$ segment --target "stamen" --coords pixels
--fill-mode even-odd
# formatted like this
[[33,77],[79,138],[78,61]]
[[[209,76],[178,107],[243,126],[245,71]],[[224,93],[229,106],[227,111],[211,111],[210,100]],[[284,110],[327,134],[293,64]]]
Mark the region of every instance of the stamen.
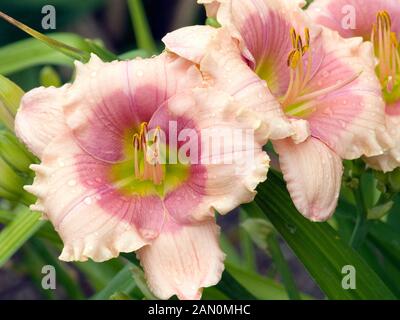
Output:
[[392,30],[392,24],[390,16],[386,11],[380,11],[377,15],[377,20],[372,29],[371,40],[374,45],[376,54],[379,60],[379,64],[377,70],[378,75],[383,89],[391,94],[400,72],[400,51],[399,42],[396,35]]
[[[300,35],[298,35],[294,29],[295,28],[291,28],[290,33],[291,40],[293,48],[288,57],[287,63],[290,70],[290,82],[285,96],[281,99],[281,103],[285,109],[289,105],[294,103],[296,99],[301,93],[310,79],[311,71],[312,60],[312,56],[310,48],[310,35],[309,30],[307,27],[304,32],[305,44],[303,44],[303,40]],[[303,56],[308,52],[308,58],[307,65],[304,67]]]
[[133,143],[134,155],[133,159],[134,163],[134,173],[135,177],[141,180],[149,180],[158,185],[162,183],[164,179],[164,171],[161,163],[160,162],[160,127],[156,128],[152,141],[149,141],[148,138],[147,123],[143,122],[140,127],[139,133],[134,134],[133,139]]
[[[290,35],[293,48],[289,54],[287,63],[290,70],[290,80],[288,88],[285,95],[281,100],[281,104],[286,114],[293,116],[299,115],[306,116],[314,110],[316,105],[315,100],[320,97],[326,95],[347,85],[359,77],[360,73],[345,81],[340,82],[325,88],[309,93],[303,93],[312,76],[312,65],[313,59],[311,47],[311,40],[309,28],[304,29],[304,40],[296,32],[293,28],[290,29]],[[308,54],[306,64],[303,58],[306,53]],[[384,23],[388,23],[386,19]]]

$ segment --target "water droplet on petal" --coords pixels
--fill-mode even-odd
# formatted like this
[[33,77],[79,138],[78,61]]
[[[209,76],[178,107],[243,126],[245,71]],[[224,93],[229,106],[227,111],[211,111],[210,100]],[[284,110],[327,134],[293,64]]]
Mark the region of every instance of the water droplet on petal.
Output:
[[76,184],[77,184],[75,180],[71,180],[68,182],[68,186],[69,186],[71,187],[76,186]]
[[92,198],[91,197],[87,197],[84,199],[84,203],[88,205],[90,205],[92,202]]

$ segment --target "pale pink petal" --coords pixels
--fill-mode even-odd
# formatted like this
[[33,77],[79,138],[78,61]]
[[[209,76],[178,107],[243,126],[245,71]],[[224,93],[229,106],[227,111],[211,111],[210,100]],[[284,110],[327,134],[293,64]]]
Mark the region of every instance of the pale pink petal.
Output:
[[[286,55],[291,49],[291,44],[289,36],[290,28],[300,26],[304,29],[304,16],[300,8],[304,6],[305,1],[299,0],[282,0],[278,1],[252,0],[246,1],[236,0],[222,1],[224,0],[206,1],[199,1],[199,3],[205,3],[208,13],[215,16],[220,24],[232,30],[234,36],[240,40],[244,55],[252,62],[253,66],[259,65],[261,61],[270,57],[278,57],[284,54]],[[276,69],[278,75],[283,66],[282,62],[282,66],[278,65],[271,66]],[[215,10],[209,10],[211,5]]]
[[337,33],[325,28],[316,41],[322,41],[324,50],[324,56],[320,67],[317,72],[307,85],[305,95],[336,86],[339,86],[326,94],[321,94],[311,102],[314,112],[308,117],[312,136],[322,140],[340,156],[346,159],[355,159],[363,155],[372,156],[381,154],[393,144],[386,130],[385,123],[384,102],[382,98],[380,85],[375,73],[374,55],[371,43],[363,43],[361,38],[343,39]]
[[[386,172],[392,171],[398,167],[400,167],[400,113],[396,114],[388,114],[386,117],[386,123],[388,132],[395,142],[395,144],[392,148],[388,150],[382,155],[368,158],[364,158],[367,164],[374,169],[379,170]],[[387,109],[395,107],[393,106],[388,106]],[[399,103],[399,110],[400,108],[400,101]]]
[[161,105],[171,96],[179,92],[202,84],[201,73],[190,63],[171,54],[165,53],[151,59],[138,59],[134,60],[108,63],[103,63],[94,55],[88,64],[77,63],[77,76],[69,91],[69,97],[68,104],[64,110],[68,126],[71,128],[81,147],[94,156],[100,159],[111,162],[120,161],[123,157],[123,151],[124,139],[128,133],[136,128],[143,122],[148,122],[155,111]]
[[384,10],[388,12],[392,19],[393,25],[393,30],[400,35],[400,5],[399,0],[373,0],[369,1],[361,0],[315,0],[306,11],[314,21],[327,27],[339,32],[344,37],[349,37],[360,36],[366,39],[370,39],[372,29],[372,25],[376,22],[377,13]]
[[16,134],[28,147],[31,152],[40,158],[45,147],[57,136],[68,130],[65,124],[63,113],[63,108],[65,104],[66,97],[66,93],[70,85],[67,84],[60,88],[51,87],[47,88],[41,87],[30,91],[23,96],[20,107],[16,116],[15,123],[15,130]]
[[189,178],[182,186],[166,195],[164,202],[167,209],[177,221],[186,221],[192,219],[203,219],[213,208],[223,215],[243,203],[252,201],[256,193],[255,189],[259,183],[265,180],[269,165],[269,159],[266,153],[262,151],[262,147],[266,142],[263,132],[263,125],[257,117],[246,108],[241,108],[236,101],[226,93],[212,89],[196,89],[189,95],[177,95],[169,100],[164,106],[157,111],[149,124],[149,128],[159,126],[169,135],[167,125],[170,120],[177,120],[178,136],[183,128],[194,130],[197,138],[190,141],[198,152],[192,163]]
[[206,26],[197,26],[180,29],[169,34],[162,40],[165,42],[167,49],[199,65],[200,69],[209,85],[219,90],[224,91],[232,96],[237,100],[239,105],[252,110],[262,119],[267,127],[266,135],[273,139],[278,139],[287,137],[294,133],[290,124],[285,118],[279,103],[273,96],[266,84],[265,80],[259,78],[255,72],[250,68],[243,57],[237,40],[232,39],[230,28],[222,28],[216,29]]
[[175,226],[171,225],[150,245],[144,247],[138,251],[138,256],[145,271],[145,274],[149,287],[156,296],[162,299],[167,299],[176,294],[179,299],[201,299],[202,288],[212,286],[218,283],[221,277],[224,267],[223,261],[225,256],[219,246],[219,239],[218,241],[219,229],[213,219],[202,223],[182,226]]
[[310,138],[304,142],[299,144],[295,144],[289,139],[274,142],[274,147],[279,155],[280,166],[287,184],[287,188],[296,207],[304,216],[313,221],[324,221],[330,218],[336,207],[341,184],[341,179],[343,171],[340,157],[319,140],[314,138]]
[[182,28],[169,33],[162,39],[167,49],[186,59],[187,59],[199,65],[207,51],[209,46],[213,38],[215,38],[218,30],[209,26],[196,25]]
[[25,189],[38,197],[38,202],[31,209],[44,212],[45,216],[52,222],[63,241],[65,246],[61,258],[68,261],[75,260],[83,261],[90,258],[96,261],[103,261],[116,256],[121,252],[130,252],[138,249],[148,243],[158,235],[163,227],[165,215],[163,204],[157,196],[143,196],[127,195],[118,190],[110,180],[109,173],[110,165],[96,159],[82,151],[69,133],[55,139],[44,151],[41,165],[33,165],[32,169],[36,172],[36,177],[32,186],[27,186]]
[[224,28],[218,30],[217,36],[212,43],[208,53],[203,59],[200,65],[201,70],[209,80],[212,86],[233,96],[240,106],[256,113],[259,118],[266,126],[268,130],[268,136],[272,139],[279,139],[287,137],[294,133],[290,123],[286,118],[279,103],[272,94],[267,85],[267,82],[259,77],[248,65],[243,59],[239,48],[235,42],[231,39],[229,32]]

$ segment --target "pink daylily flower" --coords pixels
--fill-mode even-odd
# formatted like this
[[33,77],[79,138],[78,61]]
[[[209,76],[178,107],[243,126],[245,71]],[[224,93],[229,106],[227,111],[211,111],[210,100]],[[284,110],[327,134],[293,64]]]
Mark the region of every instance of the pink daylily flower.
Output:
[[[280,157],[280,165],[294,204],[303,215],[314,221],[323,221],[330,217],[336,206],[341,183],[342,169],[342,159],[355,159],[363,155],[374,156],[381,154],[393,144],[386,130],[380,86],[375,76],[372,45],[359,38],[345,39],[329,29],[313,24],[301,8],[306,1],[290,0],[198,0],[205,5],[208,15],[217,19],[223,27],[216,29],[205,26],[187,27],[168,34],[164,39],[167,49],[198,64],[205,77],[216,87],[234,96],[246,106],[256,112],[269,130],[274,146]],[[275,117],[280,117],[282,112],[287,122],[281,121],[275,126]],[[289,129],[285,123],[291,124]]]
[[400,34],[400,0],[376,0],[367,2],[360,0],[316,0],[307,10],[314,21],[339,32],[344,37],[352,37],[356,36],[361,37],[366,41],[372,41],[374,45],[375,53],[378,63],[376,70],[377,75],[381,83],[382,91],[386,104],[386,121],[388,130],[396,144],[382,155],[366,158],[366,162],[372,167],[385,172],[391,171],[400,166],[400,48],[399,44]]
[[[154,58],[105,63],[93,54],[88,64],[76,63],[76,80],[59,88],[36,88],[24,96],[16,118],[16,134],[41,161],[40,165],[31,165],[36,174],[33,185],[25,189],[38,197],[37,203],[30,208],[42,212],[53,224],[65,244],[60,258],[65,261],[84,261],[90,258],[96,261],[103,261],[117,256],[121,252],[136,252],[144,268],[149,287],[158,298],[166,299],[175,294],[181,299],[200,299],[202,288],[217,284],[224,268],[224,254],[220,249],[218,239],[219,229],[215,222],[214,209],[223,215],[242,203],[252,201],[257,184],[266,179],[269,158],[261,149],[265,142],[258,120],[226,93],[204,87],[204,79],[195,65],[171,53],[164,53]],[[161,162],[160,144],[178,147],[188,144],[186,140],[172,140],[170,123],[174,123],[177,136],[187,131],[201,135],[202,130],[228,128],[254,130],[256,140],[249,151],[246,144],[235,141],[235,155],[242,158],[250,151],[254,157],[254,162],[227,163]],[[230,146],[224,145],[225,149],[218,149],[215,158],[222,157]],[[203,158],[204,148],[198,148],[198,158]],[[199,147],[197,143],[189,139],[190,146]],[[161,132],[168,134],[166,140],[161,139]]]

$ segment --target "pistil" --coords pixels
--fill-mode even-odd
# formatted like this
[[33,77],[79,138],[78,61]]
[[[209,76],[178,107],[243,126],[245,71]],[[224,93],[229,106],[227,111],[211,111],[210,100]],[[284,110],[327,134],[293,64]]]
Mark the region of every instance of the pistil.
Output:
[[149,141],[148,136],[147,123],[143,122],[140,127],[140,132],[133,135],[133,146],[134,152],[133,156],[134,166],[134,175],[137,179],[144,180],[149,180],[158,186],[162,183],[165,177],[164,171],[160,159],[160,128],[156,128],[153,138]]

